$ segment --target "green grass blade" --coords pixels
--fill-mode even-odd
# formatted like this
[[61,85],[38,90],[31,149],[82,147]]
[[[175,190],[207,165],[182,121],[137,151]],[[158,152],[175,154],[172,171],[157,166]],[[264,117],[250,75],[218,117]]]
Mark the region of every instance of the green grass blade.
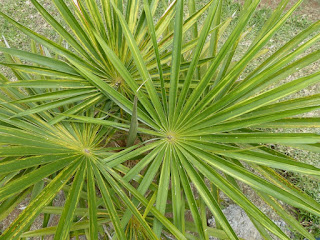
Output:
[[167,100],[165,88],[164,83],[162,65],[161,67],[160,55],[158,47],[157,39],[153,22],[152,14],[150,10],[149,3],[147,0],[144,0],[143,4],[144,6],[144,11],[146,18],[148,26],[152,40],[153,45],[155,54],[157,56],[155,56],[157,63],[160,81],[161,87],[162,101],[165,111],[167,111]]
[[[196,140],[200,140],[209,142],[228,143],[255,143],[266,144],[270,143],[277,144],[288,144],[292,143],[301,144],[309,144],[316,143],[320,142],[320,135],[316,134],[308,133],[266,133],[263,132],[259,133],[231,133],[221,134],[203,135]],[[188,139],[190,138],[185,138]]]
[[111,0],[111,2],[114,7],[114,9],[117,14],[119,20],[122,27],[123,32],[125,36],[132,55],[134,59],[136,65],[142,78],[142,79],[146,86],[149,96],[160,119],[162,124],[164,125],[167,121],[166,116],[165,118],[164,110],[151,78],[143,59],[143,58],[137,45],[132,34],[128,28],[127,24],[123,16],[117,7],[113,0]]
[[[117,183],[115,179],[114,179],[110,176],[111,172],[114,173],[113,170],[112,170],[107,167],[106,170],[108,171],[102,170],[103,175],[112,187],[116,193],[124,202],[128,208],[136,218],[142,226],[145,229],[148,236],[148,239],[158,239],[155,234],[142,216],[141,214],[128,197],[124,192],[121,186]],[[104,167],[100,165],[101,169]],[[119,238],[122,239],[124,238]]]
[[[92,19],[95,27],[104,37],[104,38],[108,38],[108,36],[105,30],[105,28],[102,16],[101,15],[99,7],[100,7],[97,3],[96,1],[91,1],[87,0],[85,1]],[[88,19],[87,17],[86,20]],[[83,11],[82,12],[83,14]]]
[[172,64],[170,78],[169,100],[168,113],[168,118],[170,127],[172,127],[174,119],[174,114],[176,107],[178,88],[179,76],[181,60],[182,39],[183,15],[183,11],[184,1],[182,0],[177,0],[175,20],[174,26],[173,47],[172,60]]
[[77,161],[71,163],[68,167],[64,168],[43,190],[27,207],[10,226],[0,237],[1,240],[13,239],[18,239],[24,230],[28,227],[41,211],[55,196],[58,193],[71,177],[74,172],[79,166]]
[[[197,189],[203,200],[206,204],[207,206],[214,216],[216,220],[221,226],[230,239],[238,239],[232,228],[228,222],[217,202],[215,200],[210,193],[210,192],[204,182],[191,164],[190,165],[189,158],[187,161],[185,157],[180,157],[181,162],[191,180]],[[181,148],[179,148],[180,154],[184,154],[185,150]]]
[[[164,155],[166,148],[163,146],[156,148],[147,156],[140,161],[136,166],[129,170],[125,176],[124,175],[123,179],[128,182],[134,178],[146,165],[152,161],[152,162],[149,168],[145,174],[137,189],[138,192],[142,195],[146,194],[146,193],[154,179],[156,174],[159,170],[161,164],[163,160]],[[128,223],[132,215],[132,214],[128,209],[124,214],[122,219],[122,223],[125,225]],[[132,203],[137,206],[139,203],[138,199],[133,199]],[[152,156],[152,158],[150,157],[148,156]],[[155,195],[155,199],[156,201],[156,197]]]
[[202,27],[202,28],[199,39],[197,43],[196,49],[194,51],[190,65],[188,69],[187,75],[185,79],[183,87],[180,94],[177,106],[175,110],[175,120],[177,120],[177,116],[178,117],[181,110],[182,106],[186,100],[187,94],[189,90],[191,81],[195,71],[204,45],[206,40],[215,15],[216,14],[219,3],[219,1],[215,1],[209,9],[209,13]]
[[91,98],[84,101],[72,107],[65,111],[64,111],[63,115],[58,115],[54,117],[50,120],[49,119],[48,124],[53,125],[58,123],[66,118],[67,118],[67,116],[75,114],[83,110],[85,110],[89,108],[91,106],[96,104],[100,101],[103,100],[103,96],[99,96],[99,94],[97,97]]
[[[85,62],[73,53],[71,51],[67,50],[56,43],[48,39],[41,35],[34,32],[18,23],[11,18],[4,14],[5,13],[0,12],[0,16],[4,18],[9,22],[15,26],[21,31],[36,41],[54,51],[58,54],[63,56],[70,60],[72,60],[83,66],[87,66],[87,63]],[[101,71],[97,70],[96,68],[92,68],[92,71],[97,74],[101,74]]]
[[292,14],[295,9],[301,4],[303,0],[298,0],[295,5],[275,24],[273,26],[256,44],[252,45],[253,46],[249,50],[241,59],[237,64],[224,78],[216,88],[217,92],[225,91],[223,92],[227,93],[230,88],[239,75],[245,68],[245,67],[254,57],[261,49],[271,38],[275,33],[286,21]]
[[[199,213],[194,195],[191,188],[190,181],[187,176],[185,171],[182,167],[182,165],[180,161],[180,158],[184,158],[184,156],[176,150],[177,152],[175,153],[179,156],[175,159],[175,163],[176,163],[178,168],[179,174],[181,180],[181,184],[184,190],[184,193],[186,196],[188,203],[194,222],[195,228],[196,226],[196,231],[199,235],[200,239],[205,239],[205,235],[203,227]],[[188,226],[185,228],[189,230]]]
[[192,141],[193,146],[196,146],[201,149],[205,150],[209,150],[209,151],[223,156],[230,157],[236,159],[254,163],[264,166],[275,167],[273,168],[284,169],[290,171],[302,173],[310,175],[320,176],[320,169],[311,165],[302,162],[298,162],[284,157],[272,155],[265,153],[258,152],[253,150],[248,150],[237,147],[233,147],[226,145],[221,145],[215,144],[210,142]]
[[287,145],[293,147],[298,148],[303,150],[312,151],[310,152],[320,153],[320,144],[318,143],[316,144],[304,144],[306,145],[298,144],[289,144]]
[[272,12],[272,14],[265,23],[252,43],[251,46],[255,45],[274,25],[279,19],[284,11],[287,5],[290,1],[291,0],[282,0],[278,5],[276,9]]
[[[55,232],[57,227],[55,226],[53,227],[48,227],[37,230],[30,231],[26,232],[21,235],[23,237],[29,238],[42,236],[53,235]],[[80,221],[82,222],[73,223],[71,227],[70,226],[70,231],[77,231],[85,229],[88,229],[90,226],[89,221]],[[108,219],[99,219],[97,222],[100,227],[102,224],[106,224],[110,223],[110,220]]]
[[79,167],[79,169],[76,174],[73,181],[72,186],[67,197],[64,207],[64,209],[60,217],[59,223],[54,237],[54,240],[61,239],[67,239],[69,236],[70,227],[73,221],[74,212],[77,206],[80,197],[80,193],[83,185],[87,166],[86,161],[82,160],[83,161],[78,163]]
[[65,161],[65,159],[59,159],[59,160],[41,167],[7,184],[3,187],[0,190],[0,199],[3,200],[15,194],[20,192],[38,182],[44,178],[65,167],[69,164],[70,164],[70,160],[74,160],[74,156],[73,158],[70,157],[69,161]]
[[133,145],[137,137],[138,127],[137,111],[137,107],[138,99],[136,95],[134,98],[134,100],[133,109],[131,119],[129,133],[127,143],[127,147],[129,147]]
[[[34,66],[27,65],[21,64],[1,63],[1,65],[6,66],[10,68],[15,72],[19,72],[20,74],[24,73],[38,75],[49,77],[57,79],[61,78],[64,79],[72,79],[83,80],[75,75],[72,75],[67,73],[56,70],[49,69],[49,68]],[[31,80],[31,76],[26,77],[22,77],[18,76],[18,80],[20,81],[24,79],[29,80]]]
[[[161,171],[160,170],[159,188],[156,201],[156,209],[162,214],[166,213],[165,212],[166,207],[167,203],[168,192],[170,177],[170,166],[172,159],[172,148],[169,146],[166,151],[163,161]],[[153,230],[157,237],[160,238],[162,230],[162,223],[157,219],[155,219],[153,225]]]
[[68,31],[63,28],[44,8],[40,5],[38,1],[34,0],[32,0],[33,5],[36,7],[39,12],[46,20],[59,34],[62,37],[78,52],[83,56],[87,58],[90,61],[92,61],[90,57],[86,51],[80,45],[68,32]]
[[182,233],[184,228],[182,218],[184,218],[185,214],[182,208],[183,207],[182,200],[181,192],[182,188],[181,187],[179,174],[178,167],[176,163],[177,161],[176,156],[173,152],[173,156],[171,160],[171,188],[173,215],[173,222],[178,228]]
[[1,147],[0,153],[2,157],[9,156],[16,156],[35,155],[44,155],[57,154],[61,154],[69,152],[72,152],[65,149],[44,148],[25,146],[7,146],[2,148]]
[[[163,156],[162,154],[167,148],[164,147],[164,145],[160,145],[155,148],[148,154],[144,157],[133,167],[129,170],[123,178],[125,180],[129,182],[130,181],[134,179],[150,162],[154,161],[158,162],[160,161],[159,158],[163,159],[162,158]],[[138,188],[139,192],[140,190],[143,192],[147,190],[146,187],[142,187],[144,186],[144,182],[148,182],[148,178],[146,179],[144,178],[140,184],[140,185]]]
[[[280,80],[285,78],[297,71],[299,69],[301,69],[319,59],[319,51],[315,51],[308,55],[294,62],[287,66],[286,65],[291,62],[294,58],[303,52],[318,41],[320,37],[320,33],[305,43],[300,46],[291,53],[283,58],[278,60],[275,64],[272,65],[253,77],[251,74],[246,78],[233,90],[229,94],[218,101],[213,105],[208,108],[200,114],[198,113],[203,110],[206,105],[216,96],[217,90],[210,91],[192,111],[189,111],[189,119],[186,118],[189,122],[196,121],[195,119],[202,119],[216,112],[216,111],[238,99],[245,99],[253,96],[270,85],[275,83]],[[259,69],[264,67],[264,63],[256,69],[254,73]],[[288,51],[288,47],[284,47],[283,52]],[[185,125],[185,122],[181,122],[180,125]],[[266,62],[270,59],[274,59],[271,56]],[[301,36],[305,36],[304,34]]]
[[[0,221],[4,221],[12,212],[18,205],[20,203],[30,194],[31,190],[32,189],[28,189],[28,190],[21,192],[18,196],[14,196],[7,199],[1,203],[0,210]],[[6,178],[9,177],[7,174]]]
[[97,180],[98,185],[102,195],[106,208],[107,208],[111,218],[116,234],[119,239],[126,239],[125,234],[123,230],[123,227],[121,226],[119,217],[117,213],[113,202],[109,192],[108,188],[105,183],[101,175],[99,169],[98,171],[97,167],[92,165],[93,167],[94,174]]
[[85,88],[92,88],[92,85],[89,84],[84,81],[75,80],[71,80],[59,79],[51,80],[47,79],[49,80],[27,80],[11,82],[0,84],[0,87],[4,87],[8,88],[13,87],[36,88],[42,88],[46,89],[53,88],[80,88],[84,89]]
[[[261,127],[266,128],[320,128],[320,118],[312,117],[310,118],[289,118],[281,120],[279,120],[268,123],[263,124]],[[255,126],[258,127],[260,126]]]
[[289,239],[280,229],[275,223],[274,223],[264,214],[249,200],[244,196],[242,192],[233,186],[225,179],[219,175],[216,171],[209,167],[202,161],[198,159],[190,154],[188,154],[188,159],[192,159],[199,162],[196,165],[199,170],[213,183],[227,195],[231,199],[238,205],[242,208],[251,216],[257,220],[265,227],[270,231],[282,239]]
[[[74,115],[65,115],[82,121],[83,122],[95,124],[99,124],[116,128],[127,131],[129,131],[130,127],[130,125],[123,123],[119,123],[114,121],[104,120],[103,120],[96,118],[87,117]],[[139,128],[137,129],[139,133],[143,133],[145,134],[159,136],[163,136],[163,134],[159,134],[159,133],[152,130],[141,128]]]
[[[197,122],[196,128],[199,129],[212,123],[214,124],[233,118],[230,116],[238,116],[263,106],[296,92],[309,86],[310,85],[320,82],[320,71],[310,75],[290,82],[282,85],[274,89],[270,90],[255,97],[244,101],[234,105],[228,108],[226,108],[222,111],[214,115],[214,117],[208,118],[211,120],[204,120],[205,123],[202,124]],[[226,116],[229,115],[230,117]]]
[[243,30],[248,21],[250,17],[253,13],[260,0],[254,0],[248,9],[244,9],[245,13],[243,13],[236,27],[222,47],[216,57],[212,62],[204,77],[203,77],[195,90],[191,94],[184,106],[181,116],[185,116],[193,107],[202,94],[215,73],[218,67],[224,58],[225,57],[225,53],[229,51],[229,49],[233,46],[235,41],[236,41]]
[[[163,225],[166,229],[174,235],[177,239],[186,240],[187,238],[162,214],[154,207],[152,207],[150,211]],[[133,196],[142,203],[145,207],[148,206],[149,201],[142,195],[129,183],[128,183],[121,178],[121,176],[108,167],[107,169],[110,174],[119,182],[119,184],[132,193]]]
[[33,108],[25,110],[24,112],[20,112],[13,116],[15,118],[21,117],[37,113],[49,110],[68,104],[76,102],[90,98],[96,97],[99,93],[85,93],[87,94],[82,94],[77,96],[65,98],[65,99],[55,101],[48,103],[43,104]]
[[222,0],[220,0],[219,3],[219,7],[218,7],[216,15],[214,19],[213,26],[215,29],[215,30],[211,35],[210,39],[210,43],[208,57],[215,57],[217,53],[218,43],[219,38],[220,26],[219,26],[221,21],[222,9]]
[[[65,21],[67,23],[74,34],[82,44],[91,54],[96,60],[100,60],[100,56],[99,55],[95,50],[93,46],[92,42],[89,38],[89,36],[88,32],[84,32],[84,31],[77,20],[73,15],[68,6],[61,0],[53,0],[53,2],[58,10]],[[53,27],[57,27],[57,24],[54,24]],[[71,38],[67,38],[68,40]]]
[[248,171],[232,163],[228,162],[221,158],[205,152],[188,145],[188,149],[192,149],[193,153],[203,160],[217,169],[222,171],[231,176],[241,181],[258,190],[270,195],[291,205],[305,210],[316,215],[320,215],[319,207],[316,208],[310,205],[301,199],[295,196],[289,192],[279,188],[276,186],[268,182]]
[[315,240],[315,237],[304,228],[294,217],[289,214],[288,213],[279,202],[265,194],[261,194],[262,199],[270,205],[285,222],[292,227],[302,235],[308,239],[310,239]]
[[[81,72],[85,77],[86,79],[99,88],[102,92],[104,94],[109,97],[116,103],[124,110],[129,113],[132,114],[133,104],[125,97],[120,93],[110,86],[104,81],[100,78],[91,73],[91,70],[86,68],[82,68],[81,66],[76,63],[74,63]],[[156,129],[159,129],[159,127],[143,112],[139,109],[138,108],[138,113],[139,119],[143,122]]]
[[29,168],[43,164],[51,163],[51,162],[63,160],[67,162],[73,159],[73,157],[69,157],[68,154],[63,154],[59,155],[44,155],[28,157],[20,159],[17,161],[16,159],[9,161],[1,162],[0,167],[0,174],[4,174],[21,170]]
[[58,99],[71,97],[84,94],[96,92],[96,90],[92,89],[73,89],[71,90],[62,90],[60,91],[47,93],[39,94],[25,98],[15,101],[15,103],[20,103],[37,102],[41,102]]
[[0,52],[6,53],[34,63],[36,63],[42,66],[44,66],[67,73],[74,75],[78,75],[78,73],[71,67],[66,63],[62,61],[58,60],[48,57],[20,50],[17,49],[0,47]]
[[156,112],[153,107],[150,103],[148,99],[148,96],[145,95],[142,90],[137,90],[139,89],[139,85],[137,83],[131,75],[129,71],[112,49],[110,48],[101,36],[96,33],[95,32],[95,36],[108,57],[111,61],[113,65],[117,70],[123,79],[129,86],[133,92],[137,95],[140,101],[143,105],[148,111],[148,112],[153,118],[157,123],[159,125],[161,124]]
[[[313,198],[303,191],[295,186],[282,176],[273,169],[269,167],[255,165],[255,164],[252,166],[256,167],[263,176],[267,180],[271,182],[273,184],[290,193],[298,198],[302,199],[305,203],[311,206],[316,209],[318,209],[318,205],[319,203],[313,199]],[[268,153],[270,150],[272,149],[268,149]],[[289,157],[285,155],[288,159]],[[239,162],[235,164],[239,164]]]

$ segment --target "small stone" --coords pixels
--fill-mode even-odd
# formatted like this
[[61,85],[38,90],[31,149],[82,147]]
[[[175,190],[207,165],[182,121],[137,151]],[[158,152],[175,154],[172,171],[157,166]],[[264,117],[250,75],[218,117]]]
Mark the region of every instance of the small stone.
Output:
[[[242,208],[235,204],[232,204],[222,210],[227,219],[231,226],[234,230],[238,237],[248,240],[263,240],[263,239],[258,231],[255,227],[246,213]],[[274,221],[275,224],[280,227],[281,230],[289,236],[291,235],[291,232],[289,231],[285,222],[281,220],[277,220],[279,221]],[[215,225],[215,220],[215,218],[208,219],[208,225],[214,227]],[[210,236],[210,240],[217,240],[217,238],[211,237]],[[277,238],[272,238],[275,239],[279,239]]]

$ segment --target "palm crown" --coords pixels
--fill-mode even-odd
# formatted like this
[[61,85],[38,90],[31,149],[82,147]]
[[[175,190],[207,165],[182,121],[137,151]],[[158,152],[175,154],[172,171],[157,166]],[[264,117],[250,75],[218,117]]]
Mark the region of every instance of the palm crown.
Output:
[[[8,44],[0,49],[7,56],[4,65],[11,68],[18,80],[13,82],[1,75],[1,90],[0,127],[2,143],[1,150],[1,183],[0,194],[1,208],[14,208],[27,194],[32,193],[29,205],[2,235],[0,239],[14,239],[55,234],[55,239],[66,239],[70,236],[84,235],[89,239],[98,239],[98,234],[121,239],[157,239],[171,235],[178,239],[206,239],[210,236],[226,239],[238,239],[221,209],[219,197],[220,190],[244,209],[262,236],[269,240],[271,233],[282,239],[290,238],[246,197],[239,186],[240,181],[249,186],[285,220],[293,229],[309,239],[314,239],[295,218],[286,212],[283,203],[320,215],[320,204],[292,185],[274,169],[280,169],[318,177],[320,173],[318,168],[295,160],[269,147],[268,144],[279,144],[319,152],[320,135],[305,133],[273,133],[269,128],[319,127],[319,119],[293,117],[319,108],[319,94],[286,100],[284,98],[320,81],[319,72],[270,88],[284,78],[319,59],[319,49],[303,57],[299,56],[319,40],[319,33],[304,41],[312,33],[319,30],[320,21],[311,25],[271,55],[245,76],[244,71],[252,61],[266,52],[265,45],[299,5],[301,0],[284,13],[288,0],[282,1],[262,28],[248,49],[238,61],[233,60],[238,44],[249,31],[246,27],[260,0],[246,0],[236,25],[226,39],[221,38],[222,32],[229,26],[231,19],[223,21],[221,17],[223,0],[213,0],[196,12],[194,0],[189,2],[190,17],[184,18],[184,0],[178,0],[169,4],[161,3],[165,10],[158,19],[154,16],[161,2],[144,0],[141,8],[139,1],[128,1],[124,10],[122,0],[98,1],[70,1],[69,6],[62,0],[52,0],[64,21],[62,25],[55,19],[35,0],[31,2],[62,38],[56,43],[26,28],[1,12],[3,17],[33,39],[33,52],[27,52],[11,48]],[[52,200],[61,189],[67,194],[64,208],[52,206]],[[44,213],[43,229],[29,231],[29,227],[40,213]],[[57,226],[49,227],[46,221],[51,214],[61,215]],[[216,220],[216,228],[207,227],[207,208]],[[124,145],[114,147],[111,142],[119,138],[126,138]],[[197,20],[207,12],[204,23],[198,32]],[[108,223],[113,223],[109,234],[103,227]],[[11,211],[3,211],[0,218],[6,217]],[[192,221],[184,219],[187,213],[192,216]],[[191,31],[191,40],[185,37]]]

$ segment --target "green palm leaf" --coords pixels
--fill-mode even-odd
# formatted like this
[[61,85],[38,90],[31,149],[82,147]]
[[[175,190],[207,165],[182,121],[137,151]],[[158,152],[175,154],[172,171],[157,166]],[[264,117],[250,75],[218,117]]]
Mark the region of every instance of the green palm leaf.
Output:
[[[157,239],[173,237],[177,239],[208,239],[210,235],[225,239],[240,239],[223,213],[219,193],[222,192],[243,209],[264,239],[271,239],[273,235],[283,239],[290,239],[280,228],[249,200],[237,183],[249,186],[295,231],[309,239],[315,239],[295,218],[286,212],[282,202],[320,217],[320,204],[279,174],[280,170],[306,175],[319,180],[320,168],[296,160],[268,146],[274,144],[302,149],[319,153],[320,137],[318,133],[293,133],[286,130],[319,127],[319,117],[308,118],[300,115],[320,108],[319,94],[297,97],[296,93],[320,82],[319,71],[288,81],[282,81],[319,60],[320,54],[318,47],[320,21],[312,24],[273,53],[266,48],[268,42],[286,22],[303,0],[298,1],[286,11],[289,0],[282,0],[269,19],[255,36],[247,50],[238,56],[239,47],[246,37],[254,33],[249,23],[260,0],[246,0],[237,19],[225,18],[223,12],[225,0],[210,1],[197,11],[195,1],[176,0],[168,4],[157,0],[140,2],[135,0],[81,1],[51,0],[61,18],[54,19],[37,0],[32,0],[33,5],[62,39],[57,43],[23,26],[5,14],[0,15],[33,40],[32,53],[11,48],[8,43],[0,48],[6,59],[1,64],[11,69],[16,77],[17,82],[0,75],[0,175],[0,219],[5,218],[31,192],[32,197],[28,206],[4,232],[0,239],[17,239],[55,234],[54,239],[67,239],[81,235],[89,239],[107,238],[120,239]],[[51,203],[61,190],[66,194],[65,205],[58,207]],[[45,216],[42,229],[30,230],[31,225],[42,212]],[[54,214],[60,217],[57,226],[48,226],[47,219]],[[216,221],[216,228],[207,227],[207,218],[210,213]],[[184,9],[188,5],[190,16],[185,17]],[[200,18],[207,16],[200,30]],[[261,63],[252,64],[262,56]]]

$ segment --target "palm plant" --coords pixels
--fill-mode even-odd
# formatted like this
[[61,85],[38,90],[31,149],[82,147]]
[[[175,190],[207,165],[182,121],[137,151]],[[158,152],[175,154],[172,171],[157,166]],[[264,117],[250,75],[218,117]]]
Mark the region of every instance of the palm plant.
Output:
[[[319,152],[320,135],[305,133],[274,133],[267,129],[283,128],[319,127],[319,118],[303,118],[294,116],[319,109],[319,94],[287,100],[284,98],[320,81],[319,72],[279,85],[279,81],[318,60],[320,52],[316,50],[303,57],[300,56],[318,41],[320,21],[309,26],[246,75],[245,71],[252,61],[266,53],[266,44],[303,0],[298,1],[285,13],[289,0],[282,0],[255,38],[247,51],[236,62],[235,55],[239,43],[251,29],[246,27],[260,0],[246,0],[235,26],[226,38],[222,38],[223,31],[229,26],[231,19],[221,20],[223,0],[212,0],[197,12],[193,0],[188,1],[189,16],[185,21],[184,0],[174,1],[170,4],[144,0],[141,9],[139,1],[128,1],[124,10],[122,1],[72,1],[69,6],[61,0],[52,0],[65,22],[65,26],[52,18],[36,0],[31,1],[61,37],[60,43],[56,43],[24,27],[1,12],[3,17],[33,39],[33,53],[10,48],[8,44],[0,49],[7,56],[4,65],[11,68],[18,80],[13,82],[2,75],[0,116],[1,128],[1,183],[0,194],[1,208],[0,219],[6,217],[22,199],[31,194],[30,203],[2,235],[0,239],[18,239],[54,234],[56,240],[82,235],[89,239],[104,237],[119,239],[154,239],[174,237],[178,239],[208,239],[211,235],[223,239],[238,239],[221,209],[219,192],[223,192],[246,212],[262,236],[269,240],[273,234],[281,239],[290,239],[282,230],[246,197],[240,188],[239,182],[249,186],[293,229],[308,239],[314,239],[285,208],[284,203],[320,216],[320,204],[290,183],[275,170],[279,169],[309,175],[317,180],[320,173],[318,168],[298,161],[269,147],[270,143]],[[63,208],[52,205],[52,200],[61,189],[66,193],[66,200]],[[44,214],[43,229],[30,231],[29,227],[40,213]],[[53,213],[61,216],[57,226],[48,227],[48,219]],[[215,228],[207,227],[207,209],[217,221]],[[198,32],[197,20],[207,11],[207,17]],[[166,9],[160,18],[155,17],[160,5]],[[120,146],[111,145],[119,139],[125,139]]]

